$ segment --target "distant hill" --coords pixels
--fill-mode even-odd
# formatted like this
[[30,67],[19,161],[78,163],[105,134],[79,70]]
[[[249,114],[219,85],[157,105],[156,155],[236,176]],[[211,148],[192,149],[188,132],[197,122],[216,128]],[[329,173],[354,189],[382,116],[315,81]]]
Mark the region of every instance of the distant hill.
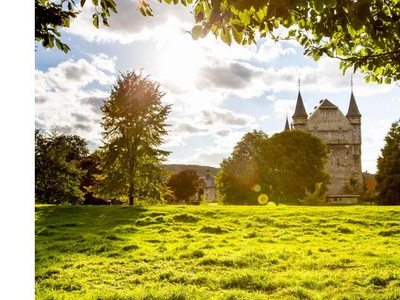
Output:
[[167,164],[162,166],[168,171],[173,172],[179,172],[186,169],[194,169],[199,175],[200,176],[204,176],[206,172],[206,171],[208,168],[211,172],[211,176],[215,176],[218,172],[220,169],[221,168],[217,168],[208,166],[192,165],[176,164]]

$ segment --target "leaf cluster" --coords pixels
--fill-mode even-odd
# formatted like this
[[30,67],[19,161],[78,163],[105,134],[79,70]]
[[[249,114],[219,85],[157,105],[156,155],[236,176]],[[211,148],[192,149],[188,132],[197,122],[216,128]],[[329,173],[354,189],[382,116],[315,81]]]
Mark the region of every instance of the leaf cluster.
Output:
[[[389,83],[400,79],[400,1],[362,0],[355,1],[341,0],[283,0],[244,0],[240,1],[222,0],[199,0],[193,4],[193,14],[196,23],[191,32],[194,39],[203,38],[210,33],[229,45],[234,41],[239,44],[244,45],[255,43],[257,38],[263,38],[268,37],[276,41],[294,39],[304,48],[304,54],[312,57],[317,61],[324,55],[341,60],[340,67],[344,72],[352,67],[354,71],[358,69],[365,74],[365,81],[372,81]],[[286,29],[287,34],[276,34],[278,28]],[[172,2],[163,0],[167,3]]]
[[[243,0],[239,1],[223,0],[185,0],[157,0],[169,4],[192,5],[195,24],[190,32],[194,39],[204,38],[210,33],[229,45],[233,42],[243,45],[255,43],[258,38],[269,37],[275,41],[284,40],[296,40],[304,49],[304,53],[317,61],[323,56],[339,59],[343,72],[350,68],[354,71],[359,70],[365,74],[365,80],[388,84],[400,79],[400,1],[364,0],[263,0]],[[61,41],[59,29],[69,26],[71,18],[76,18],[87,0],[80,0],[77,6],[74,0],[63,0],[58,4],[50,0],[35,0],[35,40],[42,43],[45,48],[57,47],[66,53],[71,49]],[[92,15],[94,27],[99,28],[101,21],[104,26],[109,26],[108,17],[113,13],[117,13],[117,3],[113,0],[91,0],[96,12]],[[137,9],[145,16],[153,16],[151,6],[144,0],[139,0]],[[286,29],[277,34],[276,29]]]
[[[69,46],[61,41],[60,37],[61,37],[60,29],[67,28],[70,26],[71,19],[75,18],[80,14],[80,9],[84,7],[86,0],[63,0],[56,2],[52,0],[35,0],[35,41],[41,43],[43,47],[51,49],[55,46],[67,54],[70,50]],[[109,26],[108,17],[113,13],[117,13],[116,7],[117,6],[114,0],[92,0],[91,3],[95,8],[95,12],[92,16],[94,27],[99,28],[100,20],[104,26]]]

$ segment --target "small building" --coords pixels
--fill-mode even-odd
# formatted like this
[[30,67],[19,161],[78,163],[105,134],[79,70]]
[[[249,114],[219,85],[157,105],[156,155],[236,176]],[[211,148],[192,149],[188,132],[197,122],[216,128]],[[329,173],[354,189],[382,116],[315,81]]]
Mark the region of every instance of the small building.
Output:
[[354,204],[358,203],[360,195],[363,191],[363,182],[361,164],[361,116],[352,90],[351,92],[348,111],[345,116],[336,105],[326,99],[321,100],[312,113],[308,115],[304,106],[303,100],[299,89],[295,111],[292,118],[293,118],[292,128],[307,131],[319,137],[326,143],[329,161],[326,167],[331,176],[328,190],[327,201],[333,204]]
[[199,190],[196,195],[197,199],[199,199],[199,201],[203,200],[213,202],[217,201],[217,194],[215,181],[215,177],[210,175],[212,174],[211,173],[210,169],[207,169],[204,177],[200,177],[201,183]]

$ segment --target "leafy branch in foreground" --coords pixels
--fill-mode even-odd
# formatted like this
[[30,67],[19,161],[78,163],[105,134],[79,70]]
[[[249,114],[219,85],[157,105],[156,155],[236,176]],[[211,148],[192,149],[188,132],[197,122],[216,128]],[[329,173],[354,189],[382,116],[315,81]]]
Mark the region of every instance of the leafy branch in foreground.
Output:
[[[340,60],[340,68],[344,73],[348,69],[359,70],[365,74],[365,80],[389,84],[400,79],[400,0],[262,0],[244,0],[240,1],[220,0],[157,0],[161,3],[186,5],[191,5],[195,24],[190,32],[194,39],[204,38],[210,33],[229,45],[235,42],[242,45],[255,43],[256,39],[268,37],[276,41],[287,40],[296,40],[304,49],[304,54],[318,61],[323,55]],[[51,0],[35,0],[35,40],[47,48],[57,47],[66,53],[71,49],[67,45],[61,42],[59,28],[69,27],[71,18],[76,18],[87,0],[80,0],[77,6],[74,0],[61,0],[59,5]],[[92,0],[91,4],[96,8],[93,17],[93,25],[98,29],[101,20],[104,26],[109,26],[107,17],[112,13],[117,13],[117,3],[113,0]],[[152,7],[144,0],[138,0],[137,9],[145,16],[153,16]],[[276,34],[278,28],[286,28],[285,34]]]
[[[211,33],[229,45],[234,41],[239,44],[245,45],[255,43],[257,38],[269,37],[276,41],[285,40],[296,40],[304,49],[304,54],[311,57],[317,61],[324,55],[341,60],[340,67],[344,72],[352,67],[354,71],[358,69],[365,74],[365,81],[370,81],[390,83],[400,79],[400,1],[362,0],[355,1],[341,0],[301,0],[287,1],[267,0],[261,1],[255,0],[232,1],[228,0],[197,0],[193,6],[193,13],[196,24],[191,31],[193,39],[203,38]],[[287,28],[287,34],[282,36],[276,34],[276,28]],[[171,0],[158,0],[162,2],[171,3]]]

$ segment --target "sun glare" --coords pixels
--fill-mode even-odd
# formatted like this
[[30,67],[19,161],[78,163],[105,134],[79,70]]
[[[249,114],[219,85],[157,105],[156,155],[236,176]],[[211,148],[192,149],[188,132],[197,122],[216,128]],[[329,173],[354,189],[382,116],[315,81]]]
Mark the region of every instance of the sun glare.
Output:
[[199,45],[189,37],[175,37],[171,37],[171,42],[163,46],[162,53],[158,59],[158,68],[160,77],[167,83],[172,84],[186,90],[193,87],[201,67],[204,61],[202,54],[198,47]]

